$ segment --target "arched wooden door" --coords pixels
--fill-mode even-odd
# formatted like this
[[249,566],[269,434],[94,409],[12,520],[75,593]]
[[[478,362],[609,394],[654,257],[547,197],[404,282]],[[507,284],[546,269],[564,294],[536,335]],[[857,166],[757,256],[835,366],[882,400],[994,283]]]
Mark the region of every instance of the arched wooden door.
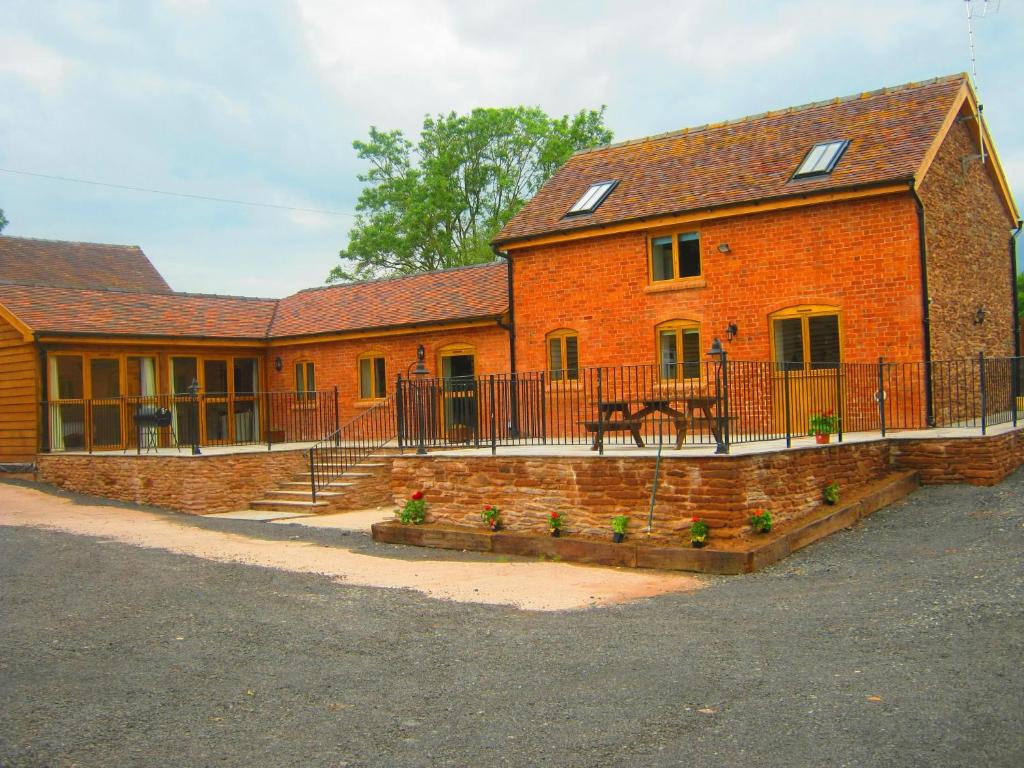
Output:
[[438,367],[442,380],[439,400],[441,436],[448,441],[462,443],[471,442],[478,434],[478,410],[477,405],[475,348],[467,345],[450,345],[438,351],[439,361]]
[[[769,318],[774,367],[773,378],[773,402],[776,430],[794,435],[805,435],[809,433],[809,422],[812,415],[830,412],[842,418],[842,408],[839,400],[841,383],[841,326],[838,308],[820,305],[801,305],[775,313]],[[788,429],[786,419],[787,411],[789,416]]]

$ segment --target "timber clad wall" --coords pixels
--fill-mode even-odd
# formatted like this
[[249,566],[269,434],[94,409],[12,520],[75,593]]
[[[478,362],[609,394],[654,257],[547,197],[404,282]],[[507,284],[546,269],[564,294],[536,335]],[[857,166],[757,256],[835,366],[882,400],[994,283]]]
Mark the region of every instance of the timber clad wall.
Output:
[[[381,336],[309,344],[275,345],[267,352],[266,366],[270,390],[295,390],[295,363],[301,360],[313,361],[317,388],[322,389],[339,386],[340,419],[342,424],[373,406],[377,401],[359,399],[358,359],[365,353],[379,353],[384,355],[387,384],[386,395],[393,395],[397,374],[407,378],[409,369],[416,361],[417,344],[424,344],[426,352],[425,362],[431,377],[439,375],[439,351],[455,346],[471,348],[476,360],[476,375],[509,371],[509,337],[507,331],[495,325],[490,326],[429,332],[411,332],[403,335]],[[283,359],[281,372],[275,371],[275,357]]]
[[[970,132],[977,124],[973,121],[953,125],[929,170],[921,189],[921,198],[925,205],[927,253],[933,359],[940,360],[975,356],[980,350],[991,356],[1011,356],[1014,350],[1009,244],[1010,218],[985,165],[974,159],[964,165],[962,158],[979,154],[976,139]],[[986,310],[984,322],[976,325],[972,319],[980,306]]]
[[[715,336],[721,338],[733,360],[771,360],[769,314],[800,304],[828,304],[839,308],[844,361],[871,362],[881,354],[893,360],[920,360],[924,358],[917,222],[913,198],[908,194],[819,205],[695,223],[673,231],[700,231],[702,276],[693,288],[649,282],[646,233],[618,234],[512,252],[516,308],[517,362],[521,371],[545,368],[545,335],[562,328],[578,331],[581,366],[650,363],[655,361],[655,325],[674,319],[700,322],[701,346],[706,350]],[[731,321],[737,323],[740,332],[732,343],[725,342],[725,328]],[[731,253],[719,253],[718,244],[728,242]]]
[[28,462],[33,460],[37,449],[37,417],[38,385],[36,349],[33,344],[24,341],[20,333],[0,317],[0,394],[0,462]]

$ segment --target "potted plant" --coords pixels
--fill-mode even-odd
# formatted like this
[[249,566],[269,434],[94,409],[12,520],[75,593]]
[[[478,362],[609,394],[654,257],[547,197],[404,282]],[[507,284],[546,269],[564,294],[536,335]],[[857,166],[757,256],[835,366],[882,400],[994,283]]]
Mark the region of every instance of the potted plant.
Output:
[[840,489],[839,484],[835,481],[831,481],[823,488],[823,497],[825,502],[830,505],[834,505],[838,502],[840,495]]
[[613,541],[616,543],[620,543],[623,541],[629,521],[629,517],[625,515],[618,515],[612,518],[611,523],[613,534]]
[[750,523],[753,529],[757,533],[767,533],[771,531],[772,527],[772,516],[770,510],[759,509],[750,517]]
[[492,531],[497,531],[500,527],[499,511],[497,507],[487,504],[484,507],[480,514],[483,521]]
[[415,491],[405,503],[402,509],[398,511],[400,522],[404,525],[412,524],[417,525],[422,524],[425,519],[425,504],[423,491]]
[[833,410],[829,409],[823,413],[816,413],[811,415],[810,420],[810,432],[814,434],[816,443],[821,444],[827,444],[830,440],[830,434],[838,429],[838,417],[834,415]]
[[550,534],[554,537],[559,537],[563,526],[563,518],[559,512],[554,511],[549,514],[548,523]]
[[697,548],[704,547],[709,534],[709,529],[708,525],[697,517],[693,517],[690,528],[690,538],[692,547]]

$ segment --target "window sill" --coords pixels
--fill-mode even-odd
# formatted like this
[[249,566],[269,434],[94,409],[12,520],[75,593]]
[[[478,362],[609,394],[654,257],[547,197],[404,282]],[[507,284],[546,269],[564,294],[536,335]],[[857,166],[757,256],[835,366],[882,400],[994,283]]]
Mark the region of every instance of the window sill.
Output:
[[369,399],[361,399],[353,401],[353,406],[359,408],[370,408],[385,402],[387,398],[373,398]]
[[658,293],[701,288],[706,287],[706,280],[702,277],[693,277],[674,280],[659,281],[648,285],[643,289],[645,293]]

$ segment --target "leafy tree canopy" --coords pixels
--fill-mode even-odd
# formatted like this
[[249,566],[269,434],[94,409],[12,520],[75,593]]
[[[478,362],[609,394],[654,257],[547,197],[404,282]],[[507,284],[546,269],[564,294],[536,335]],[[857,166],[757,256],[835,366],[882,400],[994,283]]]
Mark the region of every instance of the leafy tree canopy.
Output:
[[358,155],[370,168],[358,178],[366,184],[357,204],[358,215],[349,235],[348,247],[339,253],[341,263],[330,272],[328,283],[415,273],[493,260],[489,241],[574,151],[611,142],[612,133],[604,124],[604,107],[554,119],[538,108],[520,107],[476,109],[467,115],[448,114],[425,118],[418,143],[414,145],[399,130],[381,131],[371,126],[368,140],[353,142]]
[[1024,317],[1024,273],[1018,273],[1016,277],[1016,284],[1018,304],[1018,310],[1022,317]]
[[5,217],[2,209],[0,209],[0,233],[8,223],[8,221]]

